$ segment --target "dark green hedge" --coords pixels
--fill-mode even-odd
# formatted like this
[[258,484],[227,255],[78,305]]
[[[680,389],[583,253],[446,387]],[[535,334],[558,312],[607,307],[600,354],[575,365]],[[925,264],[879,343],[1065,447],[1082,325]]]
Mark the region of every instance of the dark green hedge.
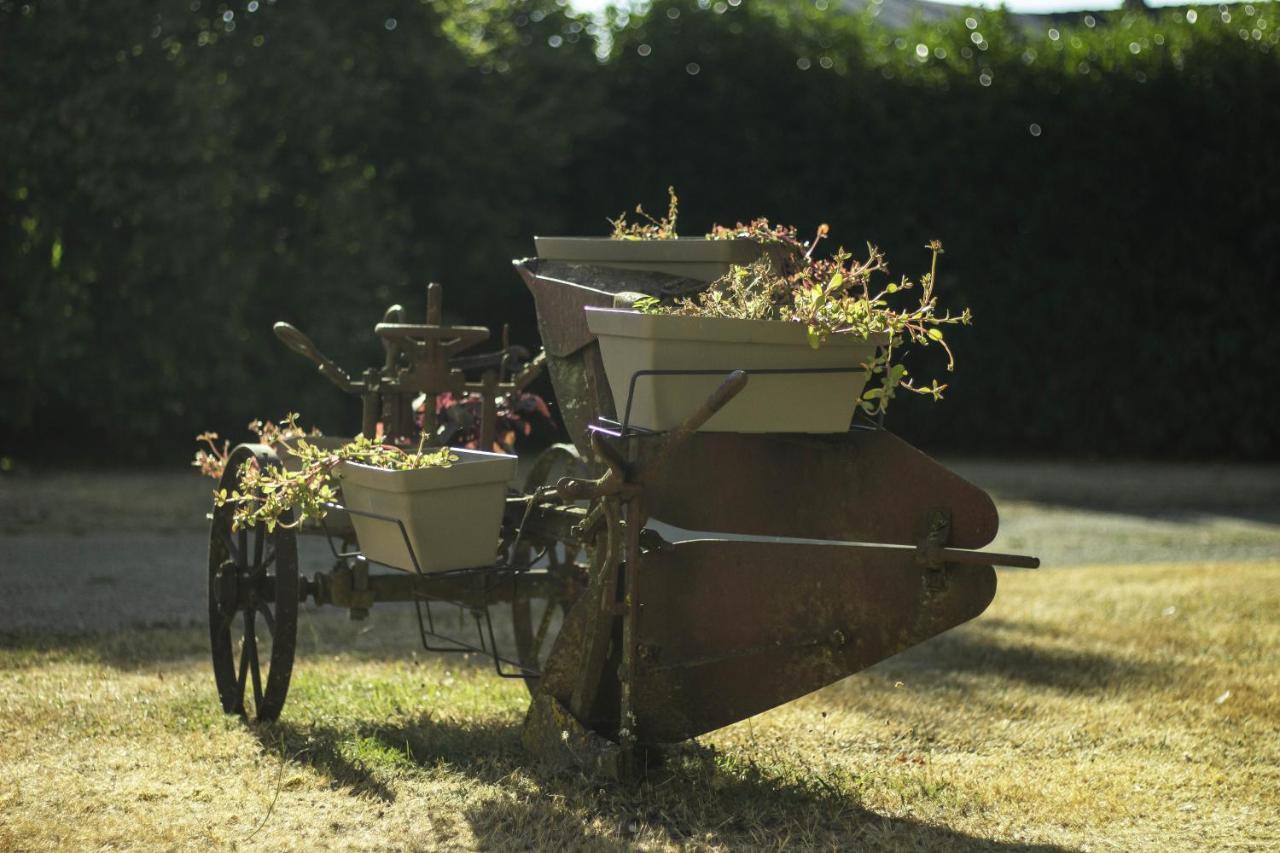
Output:
[[960,365],[945,403],[902,402],[894,424],[931,450],[1276,458],[1280,407],[1269,401],[1280,256],[1280,69],[1275,6],[1202,7],[1194,24],[1182,10],[1059,26],[1060,32],[1024,32],[1000,13],[970,12],[944,24],[890,32],[868,19],[792,2],[662,2],[597,28],[549,1],[340,4],[159,2],[144,7],[116,2],[0,3],[0,451],[27,454],[73,441],[140,458],[168,453],[206,426],[234,434],[248,417],[299,409],[338,430],[352,421],[350,408],[269,335],[272,320],[291,318],[347,365],[376,359],[370,327],[390,301],[421,311],[425,281],[442,280],[454,319],[514,326],[517,339],[533,340],[532,307],[508,261],[531,252],[532,233],[603,233],[609,216],[638,201],[661,210],[669,182],[680,190],[683,232],[762,214],[809,229],[824,221],[852,248],[869,239],[886,249],[898,272],[919,272],[928,238],[944,241],[943,293],[974,308],[976,326],[954,336]]

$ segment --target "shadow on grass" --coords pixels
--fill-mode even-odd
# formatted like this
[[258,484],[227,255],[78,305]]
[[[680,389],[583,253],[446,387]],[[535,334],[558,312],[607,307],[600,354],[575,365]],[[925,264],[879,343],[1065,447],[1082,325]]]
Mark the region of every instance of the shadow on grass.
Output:
[[[1045,629],[1032,622],[987,617],[940,635],[871,668],[886,677],[902,676],[923,689],[954,690],[975,678],[1013,682],[1029,686],[1070,693],[1137,692],[1169,683],[1180,675],[1178,665],[1168,661],[1138,660],[1123,653],[1081,648],[1080,638],[1060,632],[1046,637]],[[0,669],[18,669],[62,661],[107,665],[127,672],[179,664],[209,665],[208,630],[200,623],[180,627],[168,626],[143,627],[98,634],[60,634],[0,631]],[[417,630],[407,613],[388,613],[381,622],[352,623],[343,618],[305,619],[299,627],[298,667],[305,667],[309,657],[339,654],[357,661],[449,660],[450,665],[466,669],[485,669],[493,666],[487,655],[425,655],[417,641]]]
[[914,679],[924,690],[932,683],[941,688],[952,687],[960,677],[976,676],[1017,682],[1030,686],[1072,693],[1100,693],[1120,689],[1126,692],[1138,692],[1177,678],[1179,668],[1170,661],[1139,661],[1118,654],[1109,654],[1070,648],[1048,648],[1035,642],[1035,627],[1024,623],[985,618],[981,622],[942,634],[877,666],[885,674],[904,671],[929,674],[927,679]]
[[349,727],[301,726],[286,722],[253,728],[265,751],[312,768],[356,796],[371,796],[388,803],[395,801],[395,778],[405,772],[444,772],[475,784],[500,788],[502,793],[464,811],[480,847],[487,849],[613,847],[625,842],[687,844],[758,848],[783,846],[971,850],[1031,849],[1057,850],[1050,846],[1030,847],[987,840],[907,818],[884,817],[859,804],[857,777],[827,778],[817,774],[774,772],[727,758],[713,748],[691,743],[669,749],[665,763],[642,782],[630,785],[541,768],[522,750],[519,725],[508,722],[473,724],[422,716],[393,724],[355,723]]
[[[208,626],[203,620],[135,625],[106,631],[81,631],[5,630],[0,625],[0,669],[36,665],[52,661],[68,661],[104,665],[126,671],[210,658]],[[344,611],[333,609],[321,613],[303,612],[298,623],[297,660],[303,666],[309,656],[346,655],[356,660],[401,661],[424,654],[412,609],[388,606],[364,622],[351,622]],[[494,618],[500,651],[509,657],[515,655],[508,624]],[[462,665],[493,666],[486,655],[455,654],[448,659],[462,661]],[[468,634],[465,638],[474,643],[476,639]]]
[[[1120,689],[1129,692],[1168,682],[1179,674],[1171,662],[1139,661],[1122,655],[1065,647],[1045,648],[1042,631],[1030,623],[987,617],[977,622],[943,634],[873,667],[885,675],[897,673],[927,674],[929,678],[912,680],[923,685],[934,684],[940,689],[953,689],[961,677],[981,676],[1066,692],[1100,692]],[[208,636],[203,624],[180,627],[145,627],[99,634],[0,633],[0,669],[17,669],[60,660],[106,665],[126,671],[208,659]],[[312,627],[300,630],[298,664],[305,667],[308,656],[339,654],[358,660],[402,661],[423,654],[409,623],[400,619],[401,623],[380,626],[384,637],[376,642],[352,643],[333,626],[349,634],[352,630],[346,622],[334,621],[321,642]],[[465,668],[488,668],[492,664],[486,655],[439,656]],[[1058,636],[1049,639],[1070,642],[1071,638]]]

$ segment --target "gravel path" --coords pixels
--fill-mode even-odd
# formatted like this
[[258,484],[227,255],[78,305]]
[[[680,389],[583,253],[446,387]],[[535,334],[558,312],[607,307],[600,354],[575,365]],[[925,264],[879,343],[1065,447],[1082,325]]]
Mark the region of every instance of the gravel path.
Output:
[[[205,618],[205,518],[210,485],[192,472],[68,472],[0,477],[0,634],[45,631],[63,633],[98,632],[123,626],[199,622]],[[992,492],[1001,511],[1002,528],[993,548],[1040,555],[1046,567],[1147,562],[1263,559],[1280,557],[1280,467],[1041,464],[1015,464],[960,460],[950,467]],[[300,542],[303,571],[310,573],[328,567],[325,543],[309,537]]]

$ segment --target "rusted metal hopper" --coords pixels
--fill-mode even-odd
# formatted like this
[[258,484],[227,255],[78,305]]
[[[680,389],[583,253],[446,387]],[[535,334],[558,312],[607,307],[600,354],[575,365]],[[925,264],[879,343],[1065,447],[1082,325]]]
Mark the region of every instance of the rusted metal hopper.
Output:
[[[994,598],[996,565],[1035,566],[1034,558],[974,551],[992,542],[999,523],[990,496],[884,429],[868,428],[830,436],[698,433],[696,428],[750,379],[745,375],[728,376],[720,390],[677,431],[661,434],[629,433],[610,426],[617,418],[598,348],[583,319],[585,306],[611,306],[637,292],[655,296],[679,293],[690,284],[668,276],[527,262],[516,265],[535,298],[549,365],[576,446],[609,466],[598,480],[561,480],[554,496],[592,499],[600,508],[603,531],[586,592],[571,605],[544,672],[526,728],[526,742],[536,753],[559,760],[635,769],[637,755],[652,745],[679,741],[736,722],[836,681],[979,615]],[[645,526],[652,519],[692,532],[688,541],[666,542]]]

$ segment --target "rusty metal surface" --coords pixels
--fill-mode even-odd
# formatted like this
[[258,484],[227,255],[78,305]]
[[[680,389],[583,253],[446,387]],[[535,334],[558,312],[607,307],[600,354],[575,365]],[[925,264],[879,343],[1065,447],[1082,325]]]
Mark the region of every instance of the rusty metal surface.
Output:
[[584,310],[586,306],[610,307],[613,303],[613,294],[588,287],[540,277],[522,267],[518,267],[535,300],[539,332],[545,350],[550,356],[567,357],[593,341],[595,337],[588,329]]
[[997,531],[999,517],[989,495],[885,430],[858,430],[834,436],[761,435],[698,433],[672,451],[660,465],[647,465],[647,460],[666,451],[662,436],[639,437],[641,466],[647,471],[646,502],[653,517],[682,528],[740,534],[903,544],[916,544],[923,531],[919,528],[929,510],[949,510],[952,546],[977,549],[991,542]]
[[673,297],[689,295],[705,288],[707,283],[656,272],[527,259],[513,263],[534,297],[538,318],[539,331],[545,350],[552,356],[569,356],[596,339],[587,328],[584,310],[585,306],[611,307],[616,293],[631,292],[661,297]]
[[575,447],[584,455],[590,455],[589,425],[601,417],[617,419],[612,394],[604,370],[598,344],[594,341],[569,357],[547,356],[547,366],[556,394],[561,418]]
[[635,709],[638,738],[647,743],[679,741],[741,720],[820,688],[979,615],[992,600],[996,587],[995,572],[988,566],[949,566],[937,570],[917,565],[914,549],[885,546],[742,542],[690,541],[644,555],[641,571],[643,592],[637,629],[641,662],[636,672]]
[[582,726],[555,698],[544,692],[536,695],[530,706],[522,732],[522,742],[526,750],[544,766],[554,769],[572,769],[590,775],[616,779],[620,777],[620,748],[595,732]]
[[[540,690],[566,708],[570,705],[588,662],[590,651],[589,636],[598,629],[597,619],[600,608],[599,597],[584,593],[578,597],[568,611],[542,673]],[[617,675],[617,661],[609,658],[600,671],[597,691],[593,699],[581,713],[579,718],[583,725],[607,737],[614,737],[618,728],[619,708],[619,683]],[[607,638],[616,653],[617,647],[612,641],[616,634],[611,624],[607,630]]]
[[416,426],[413,401],[420,393],[427,396],[424,424],[430,441],[436,442],[434,398],[441,393],[476,393],[481,399],[482,412],[479,444],[485,448],[492,443],[496,396],[524,389],[543,367],[538,359],[529,362],[510,382],[506,377],[518,348],[511,346],[504,331],[501,351],[471,357],[464,363],[473,371],[492,361],[497,368],[484,371],[480,381],[469,381],[461,365],[452,363],[455,355],[489,338],[491,332],[484,327],[442,325],[442,289],[433,282],[428,287],[426,324],[405,324],[405,310],[397,304],[387,309],[382,322],[374,326],[386,351],[383,365],[364,369],[357,381],[322,354],[304,333],[285,322],[275,324],[275,333],[291,350],[316,364],[322,374],[345,392],[361,397],[362,403],[361,433],[371,436],[377,434],[380,423],[384,440],[393,441],[415,438]]
[[[751,716],[847,676],[981,613],[995,594],[995,574],[982,555],[944,546],[980,547],[994,537],[998,520],[990,497],[884,430],[835,436],[753,436],[696,433],[697,426],[746,382],[747,376],[734,375],[673,433],[617,440],[592,432],[593,451],[610,470],[597,480],[561,479],[555,489],[560,497],[594,497],[608,517],[608,551],[593,568],[592,587],[570,610],[544,673],[543,690],[590,730],[621,744],[625,764],[632,746],[682,740]],[[688,528],[781,536],[886,542],[893,544],[713,541],[639,544],[647,509],[656,517]],[[950,552],[971,563],[962,567],[939,559]],[[621,505],[628,507],[624,526],[617,516]]]

